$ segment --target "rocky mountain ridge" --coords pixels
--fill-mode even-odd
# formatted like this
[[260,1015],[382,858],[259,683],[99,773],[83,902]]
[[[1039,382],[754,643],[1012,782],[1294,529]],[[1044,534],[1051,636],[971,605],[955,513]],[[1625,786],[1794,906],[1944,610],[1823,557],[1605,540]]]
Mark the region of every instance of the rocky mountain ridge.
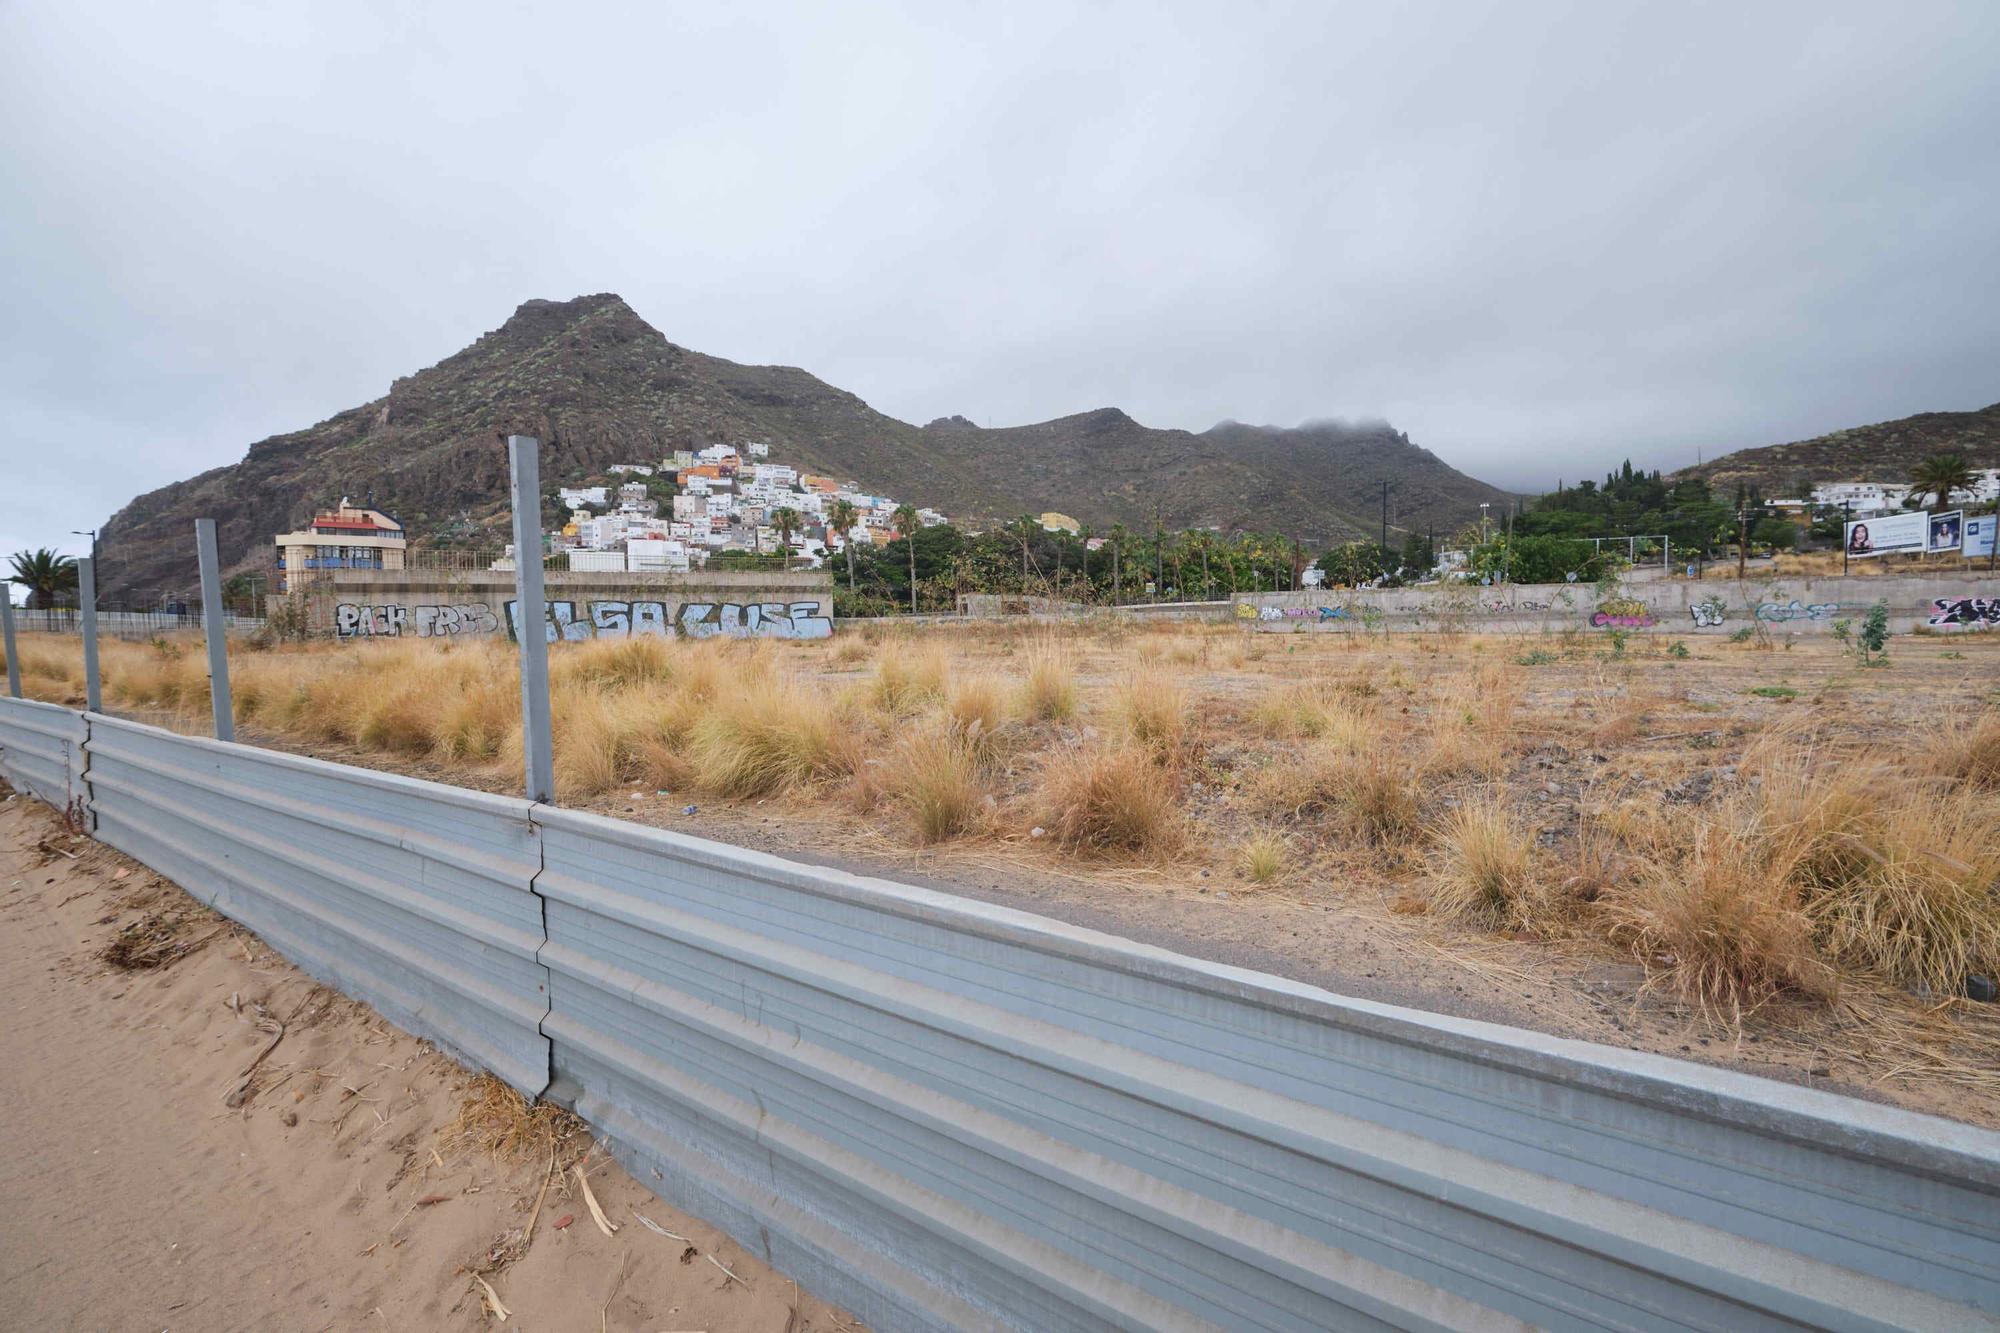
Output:
[[742,365],[673,344],[613,294],[528,302],[502,326],[430,368],[394,380],[385,396],[311,426],[255,442],[241,461],[143,495],[123,507],[101,530],[101,585],[108,600],[137,602],[194,586],[193,518],[214,517],[224,566],[249,569],[268,561],[272,535],[297,527],[345,494],[397,514],[417,540],[499,539],[508,477],[500,436],[513,431],[541,438],[545,482],[579,480],[613,463],[656,460],[674,450],[717,442],[769,441],[774,456],[976,523],[1056,509],[1102,529],[1115,522],[1283,532],[1315,544],[1378,534],[1382,483],[1390,484],[1392,540],[1404,529],[1457,529],[1507,493],[1458,472],[1384,423],[1311,423],[1294,429],[1224,423],[1202,433],[1146,427],[1115,407],[998,430],[952,415],[919,427],[893,418],[797,367]]

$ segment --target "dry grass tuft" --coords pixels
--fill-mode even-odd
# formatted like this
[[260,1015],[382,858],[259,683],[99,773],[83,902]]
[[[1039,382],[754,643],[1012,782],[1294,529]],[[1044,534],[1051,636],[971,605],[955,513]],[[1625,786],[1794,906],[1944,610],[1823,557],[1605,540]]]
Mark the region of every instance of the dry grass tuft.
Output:
[[1463,705],[1441,704],[1432,712],[1425,745],[1419,763],[1421,770],[1432,778],[1497,777],[1504,768],[1504,750],[1495,733],[1483,726],[1478,712]]
[[1370,705],[1361,697],[1326,683],[1296,683],[1275,687],[1258,700],[1251,712],[1251,721],[1266,734],[1274,737],[1322,740],[1346,751],[1360,753],[1378,743],[1379,731]]
[[588,1134],[588,1126],[573,1114],[549,1102],[528,1102],[523,1095],[491,1073],[480,1073],[469,1082],[457,1116],[440,1132],[441,1146],[449,1151],[473,1150],[503,1161],[519,1161],[548,1154],[573,1135]]
[[559,798],[576,801],[608,791],[637,769],[642,697],[579,680],[552,689],[551,699],[554,771]]
[[1929,746],[1933,772],[1941,777],[1991,791],[2000,790],[2000,708],[1987,708],[1970,719],[1950,718],[1938,728]]
[[896,747],[891,782],[895,800],[907,814],[919,844],[934,844],[960,837],[972,829],[982,811],[986,794],[974,743],[964,731],[941,717],[906,734]]
[[884,712],[894,715],[912,714],[945,698],[949,680],[949,661],[940,647],[917,652],[906,645],[894,645],[879,657],[874,685],[875,702]]
[[1598,906],[1604,928],[1662,983],[1709,1015],[1736,1023],[1774,997],[1787,992],[1823,997],[1831,994],[1833,977],[1813,951],[1811,926],[1791,886],[1774,871],[1753,814],[1738,808],[1723,819],[1703,823],[1677,842],[1679,853],[1645,859],[1637,876],[1603,893]]
[[1043,768],[1040,793],[1047,824],[1058,846],[1079,854],[1164,854],[1181,845],[1184,833],[1176,785],[1145,751],[1126,745],[1097,748],[1070,747],[1053,754]]
[[1009,720],[1007,692],[1001,682],[988,674],[953,677],[942,712],[983,763],[996,757]]
[[1508,805],[1499,797],[1490,793],[1471,798],[1450,813],[1435,837],[1439,865],[1430,896],[1430,908],[1434,914],[1495,926],[1520,926],[1529,918],[1532,889],[1532,842]]
[[1378,845],[1409,838],[1417,833],[1420,812],[1417,789],[1410,773],[1393,755],[1352,753],[1327,740],[1309,742],[1296,755],[1270,765],[1252,782],[1252,805],[1266,816],[1290,820],[1331,819],[1344,833]]
[[472,663],[454,691],[433,702],[432,753],[439,760],[491,763],[511,744],[519,745],[521,695],[518,675],[508,662],[483,654]]
[[2000,849],[1991,834],[2000,824],[2000,802],[1974,785],[1914,778],[1884,763],[1783,748],[1759,761],[1761,786],[1752,812],[1766,874],[1783,883],[1804,912],[1825,955],[1935,994],[1958,994],[1970,973],[2000,970]]
[[710,701],[690,727],[685,757],[695,784],[715,795],[737,798],[765,796],[855,771],[860,757],[853,735],[825,695],[767,675],[748,680],[739,693]]
[[1189,693],[1176,677],[1162,671],[1148,670],[1128,680],[1118,691],[1116,713],[1126,736],[1161,762],[1176,762],[1193,750],[1195,739]]
[[1256,884],[1269,884],[1279,879],[1287,868],[1287,846],[1282,836],[1271,830],[1258,830],[1247,837],[1238,849],[1239,868],[1244,878]]
[[1031,721],[1055,722],[1069,720],[1079,712],[1080,698],[1076,682],[1075,653],[1066,640],[1053,634],[1038,635],[1029,647],[1020,698],[1020,713]]
[[664,637],[638,635],[620,639],[597,639],[582,643],[557,645],[550,662],[552,686],[572,681],[610,687],[663,686],[674,676],[675,649]]

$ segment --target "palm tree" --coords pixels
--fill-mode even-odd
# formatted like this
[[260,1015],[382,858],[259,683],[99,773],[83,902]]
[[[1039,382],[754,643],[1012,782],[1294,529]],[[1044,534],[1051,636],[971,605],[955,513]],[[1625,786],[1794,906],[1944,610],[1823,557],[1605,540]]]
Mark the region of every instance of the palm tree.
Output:
[[1214,590],[1210,567],[1210,552],[1212,541],[1212,534],[1206,530],[1197,530],[1189,533],[1189,540],[1194,550],[1200,554],[1202,565],[1203,593],[1201,601],[1213,600]]
[[27,610],[48,609],[56,604],[60,593],[77,588],[78,572],[75,558],[59,555],[47,547],[29,552],[16,553],[10,558],[14,572],[9,581],[29,588]]
[[1113,576],[1112,603],[1115,606],[1122,603],[1122,554],[1129,535],[1128,530],[1122,522],[1116,522],[1112,525],[1109,542],[1112,550]]
[[908,548],[910,577],[911,615],[917,614],[917,582],[914,537],[922,523],[916,507],[906,502],[897,506],[893,512],[893,519]]
[[801,517],[797,509],[787,506],[774,509],[770,514],[770,522],[779,535],[784,562],[784,568],[788,571],[791,552],[791,538],[799,529]]
[[851,597],[855,591],[855,570],[852,532],[859,520],[859,509],[849,500],[842,498],[834,501],[830,508],[830,525],[840,533],[846,555],[846,561]]
[[1957,490],[1972,491],[1978,479],[1962,454],[1955,453],[1931,455],[1916,465],[1911,474],[1911,487],[1905,502],[1916,501],[1935,495],[1938,509],[1947,506],[1952,492]]
[[1023,513],[1014,522],[1014,533],[1021,545],[1022,559],[1021,577],[1023,595],[1027,594],[1030,574],[1030,543],[1034,533],[1040,528],[1038,520]]

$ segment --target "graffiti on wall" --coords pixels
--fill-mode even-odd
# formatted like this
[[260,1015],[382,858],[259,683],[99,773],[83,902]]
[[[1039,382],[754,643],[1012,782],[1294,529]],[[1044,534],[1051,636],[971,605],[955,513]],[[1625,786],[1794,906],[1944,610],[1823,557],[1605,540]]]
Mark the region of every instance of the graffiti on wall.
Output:
[[489,605],[477,602],[464,604],[381,605],[342,603],[335,606],[335,630],[338,638],[367,637],[400,637],[412,631],[418,637],[445,637],[463,634],[487,634],[497,631],[499,621]]
[[1726,608],[1723,602],[1718,598],[1711,597],[1701,602],[1693,603],[1690,608],[1694,624],[1698,628],[1720,626],[1726,618]]
[[1589,618],[1589,622],[1592,626],[1622,628],[1636,628],[1654,626],[1657,622],[1646,602],[1633,598],[1609,598],[1601,602]]
[[1928,625],[1939,628],[1975,626],[2000,627],[2000,598],[1963,597],[1934,599],[1932,613],[1928,619]]
[[[548,642],[634,637],[759,637],[804,639],[828,638],[832,633],[831,619],[820,614],[818,601],[747,603],[684,603],[674,612],[672,602],[608,600],[586,602],[581,615],[574,600],[550,600],[545,603],[544,627]],[[517,639],[522,625],[518,602],[510,599],[506,604],[509,633]]]
[[1291,621],[1305,621],[1322,622],[1351,619],[1352,615],[1348,608],[1327,606],[1313,607],[1297,607],[1253,606],[1247,603],[1237,603],[1236,615],[1240,619],[1268,622]]
[[1837,614],[1840,606],[1836,602],[1804,604],[1795,599],[1787,603],[1767,602],[1759,604],[1756,612],[1757,618],[1769,622],[1780,622],[1803,619],[1816,621],[1829,619]]

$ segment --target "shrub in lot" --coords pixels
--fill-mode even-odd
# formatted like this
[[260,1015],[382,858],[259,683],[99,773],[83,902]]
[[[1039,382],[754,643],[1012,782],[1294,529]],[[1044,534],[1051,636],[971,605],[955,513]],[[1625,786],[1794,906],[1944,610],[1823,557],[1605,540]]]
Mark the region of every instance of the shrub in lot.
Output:
[[1182,841],[1183,827],[1176,786],[1145,752],[1127,744],[1104,747],[1072,747],[1053,753],[1044,766],[1040,793],[1046,823],[1058,846],[1079,853],[1142,855],[1170,851]]
[[971,828],[981,812],[985,795],[976,752],[965,731],[941,718],[910,731],[897,745],[891,784],[895,797],[907,815],[918,842],[932,845],[960,836]]
[[1254,883],[1265,884],[1273,882],[1284,873],[1286,861],[1286,847],[1282,836],[1267,830],[1260,830],[1247,837],[1239,848],[1240,870],[1244,877]]
[[1187,690],[1179,681],[1164,671],[1148,670],[1130,679],[1118,690],[1117,716],[1127,736],[1161,762],[1173,762],[1185,756],[1194,744],[1194,731]]
[[1495,926],[1524,925],[1530,913],[1532,842],[1508,805],[1496,795],[1487,792],[1465,801],[1447,816],[1434,839],[1438,869],[1429,899],[1433,913]]
[[1733,810],[1721,821],[1704,823],[1656,856],[1641,858],[1635,877],[1607,888],[1597,901],[1601,921],[1611,940],[1625,947],[1667,987],[1705,1011],[1735,1021],[1783,991],[1822,996],[1830,994],[1834,977],[1813,950],[1811,925],[1791,885],[1775,873],[1755,820]]
[[1021,688],[1021,713],[1031,721],[1063,721],[1074,717],[1079,709],[1080,699],[1075,678],[1074,653],[1066,642],[1053,635],[1042,635],[1034,642],[1028,651],[1026,669]]

